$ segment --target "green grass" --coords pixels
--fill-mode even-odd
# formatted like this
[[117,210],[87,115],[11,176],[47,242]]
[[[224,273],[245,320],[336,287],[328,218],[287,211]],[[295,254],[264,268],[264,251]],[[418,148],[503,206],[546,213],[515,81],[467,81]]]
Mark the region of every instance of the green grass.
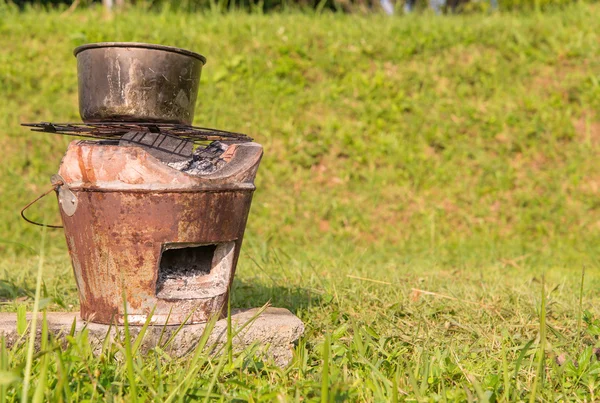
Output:
[[[194,123],[248,133],[266,147],[231,300],[233,308],[261,306],[267,302],[290,309],[306,322],[306,333],[295,350],[294,364],[282,370],[247,353],[208,357],[200,351],[192,360],[176,359],[158,348],[142,356],[126,349],[130,340],[105,345],[101,356],[95,357],[84,335],[70,338],[65,347],[52,340],[33,356],[29,398],[44,400],[131,401],[133,391],[142,400],[164,401],[169,396],[186,401],[210,399],[249,401],[389,401],[598,400],[600,366],[593,349],[600,346],[599,269],[600,221],[600,175],[597,164],[600,148],[600,7],[580,4],[555,13],[515,15],[386,18],[379,16],[280,14],[275,15],[146,13],[135,9],[111,17],[94,8],[69,14],[29,11],[18,15],[0,9],[0,311],[33,310],[41,231],[18,218],[19,208],[49,188],[69,139],[26,131],[18,122],[78,120],[74,47],[87,42],[108,41],[156,42],[192,49],[207,56]],[[77,294],[62,231],[47,230],[40,310],[78,310]],[[27,360],[26,332],[19,347],[0,350],[0,395],[20,401]],[[56,200],[49,196],[31,210],[32,217],[57,222]],[[568,358],[561,367],[554,358],[563,354]],[[182,384],[187,396],[171,394]]]

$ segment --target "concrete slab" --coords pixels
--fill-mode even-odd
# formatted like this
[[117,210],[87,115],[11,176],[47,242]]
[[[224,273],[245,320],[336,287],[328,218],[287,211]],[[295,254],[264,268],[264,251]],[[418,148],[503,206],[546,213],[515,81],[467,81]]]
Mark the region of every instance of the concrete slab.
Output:
[[[234,332],[244,327],[233,340],[234,350],[240,351],[256,343],[259,347],[257,352],[272,358],[280,366],[286,366],[291,361],[293,345],[304,332],[304,323],[287,309],[270,307],[252,321],[252,318],[259,312],[258,308],[232,311],[232,321]],[[67,336],[75,323],[75,332],[79,333],[85,329],[88,329],[88,338],[95,351],[99,352],[103,341],[107,336],[114,340],[119,340],[124,333],[123,326],[118,327],[85,322],[80,318],[78,312],[47,312],[48,331],[60,338]],[[184,325],[177,333],[178,326],[149,326],[141,347],[141,353],[158,345],[162,338],[162,345],[174,335],[173,342],[165,349],[172,354],[181,357],[192,352],[200,339],[206,324]],[[6,342],[9,347],[20,341],[20,337],[17,331],[17,313],[0,313],[0,333],[6,337]],[[227,342],[227,319],[217,321],[207,344],[214,351]],[[135,338],[139,333],[141,326],[130,326],[131,337]],[[38,329],[38,340],[42,330]],[[28,321],[32,318],[28,313]]]

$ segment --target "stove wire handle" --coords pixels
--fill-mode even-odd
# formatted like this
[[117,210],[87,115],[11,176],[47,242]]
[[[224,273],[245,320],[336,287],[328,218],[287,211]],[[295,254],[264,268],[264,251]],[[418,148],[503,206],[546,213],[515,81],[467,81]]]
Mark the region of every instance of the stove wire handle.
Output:
[[63,228],[63,225],[51,225],[40,223],[33,221],[25,216],[25,211],[34,204],[41,199],[46,196],[53,191],[58,191],[59,189],[65,183],[61,180],[53,181],[53,185],[52,188],[42,194],[22,208],[20,214],[23,219],[28,222],[35,225],[45,227],[57,229]]

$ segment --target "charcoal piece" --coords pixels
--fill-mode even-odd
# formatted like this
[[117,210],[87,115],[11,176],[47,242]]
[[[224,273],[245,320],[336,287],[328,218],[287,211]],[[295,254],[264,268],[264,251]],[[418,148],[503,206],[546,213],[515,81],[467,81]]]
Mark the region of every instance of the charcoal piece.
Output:
[[198,148],[194,151],[193,156],[194,160],[203,160],[207,159],[214,160],[218,159],[229,147],[228,145],[223,143],[219,141],[214,141],[204,148]]
[[227,162],[220,158],[220,157],[230,146],[219,141],[215,141],[204,147],[200,147],[195,150],[191,159],[183,161],[167,163],[169,166],[191,175],[204,175],[212,173],[224,166]]

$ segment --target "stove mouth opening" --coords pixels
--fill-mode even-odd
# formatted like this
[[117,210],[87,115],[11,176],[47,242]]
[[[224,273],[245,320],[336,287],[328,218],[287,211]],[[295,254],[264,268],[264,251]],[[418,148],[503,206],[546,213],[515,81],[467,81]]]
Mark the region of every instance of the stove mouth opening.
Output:
[[226,293],[231,275],[235,245],[235,241],[223,243],[202,245],[182,243],[171,243],[163,245],[158,267],[158,275],[156,289],[156,296],[161,299],[171,300],[211,298]]

